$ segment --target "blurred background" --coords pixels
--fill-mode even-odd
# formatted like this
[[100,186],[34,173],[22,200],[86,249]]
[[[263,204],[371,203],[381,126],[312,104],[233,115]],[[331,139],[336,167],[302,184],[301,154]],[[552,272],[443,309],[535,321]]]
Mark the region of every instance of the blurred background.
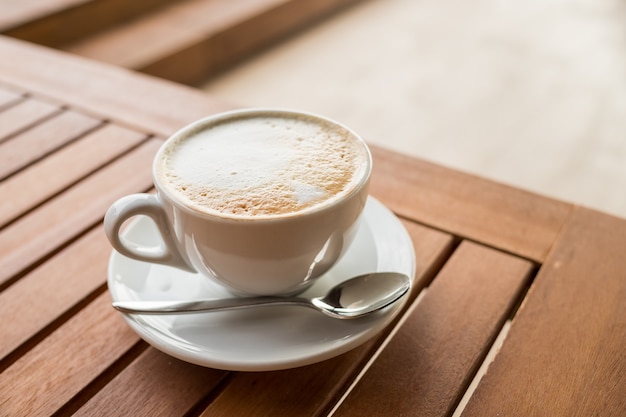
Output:
[[23,2],[0,0],[0,33],[197,87],[216,97],[243,106],[289,107],[314,112],[342,121],[361,134],[368,142],[549,196],[626,217],[626,2],[622,0],[477,0],[470,2],[455,0],[149,0],[126,2],[119,0],[44,0]]
[[593,207],[626,217],[626,3],[622,0],[530,0],[522,2],[495,0],[462,1],[454,0],[372,0],[361,3],[306,32],[245,63],[203,86],[208,93],[245,105],[293,107],[321,113],[350,125],[370,142],[547,195]]

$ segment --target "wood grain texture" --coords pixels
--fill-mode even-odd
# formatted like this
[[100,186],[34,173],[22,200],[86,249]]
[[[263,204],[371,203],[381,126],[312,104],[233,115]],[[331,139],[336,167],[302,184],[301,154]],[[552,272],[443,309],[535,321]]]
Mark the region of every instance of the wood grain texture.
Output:
[[380,148],[372,147],[375,162],[371,185],[371,193],[383,201],[398,214],[467,238],[514,253],[540,263],[545,259],[571,209],[571,205],[456,171]]
[[6,142],[0,144],[0,178],[6,177],[69,142],[88,132],[104,122],[100,120],[72,110],[66,110],[53,117],[44,121]]
[[152,183],[150,164],[162,141],[156,139],[152,139],[141,146],[75,185],[71,188],[9,225],[0,232],[0,284],[5,282],[74,237],[78,236],[101,219],[108,208],[116,199],[131,193],[149,189]]
[[434,280],[422,300],[416,306],[374,363],[337,411],[335,416],[437,416],[450,415],[469,383],[472,376],[489,349],[501,327],[526,285],[533,266],[530,262],[468,242],[463,242]]
[[9,416],[47,416],[51,415],[73,398],[87,385],[110,366],[138,341],[138,337],[123,321],[119,314],[111,308],[109,293],[103,293],[79,314],[75,316],[0,374],[0,398],[2,398],[2,413]]
[[12,136],[30,127],[60,111],[58,106],[44,101],[31,99],[25,100],[0,112],[0,143],[5,141]]
[[516,316],[502,348],[472,397],[462,417],[509,415],[595,416],[626,416],[626,364],[624,347],[626,343],[626,224],[623,220],[578,207],[537,276],[533,286]]
[[145,136],[137,132],[114,125],[109,124],[68,145],[1,183],[0,188],[0,229],[7,223],[91,173],[118,156],[123,154],[143,140]]
[[3,359],[75,306],[104,285],[107,274],[107,262],[111,252],[111,248],[102,227],[97,227],[70,245],[54,257],[37,268],[0,294],[0,317],[12,319],[3,321],[2,334],[0,341],[0,364]]
[[[167,417],[179,415],[186,415],[201,399],[207,395],[227,376],[229,372],[202,367],[184,362],[160,352],[153,348],[149,348],[74,414],[74,416],[141,416]],[[115,397],[115,401],[110,400]]]
[[219,101],[198,90],[147,76],[140,76],[129,70],[96,62],[68,54],[5,37],[0,37],[0,56],[12,56],[11,60],[0,60],[0,71],[4,83],[14,87],[32,91],[65,104],[87,109],[96,116],[118,122],[144,132],[166,137],[181,127],[191,122],[216,112],[236,107]]
[[[351,380],[382,340],[378,337],[351,351],[335,358],[309,366],[281,371],[257,373],[236,373],[229,380],[228,384],[202,414],[203,417],[230,416],[320,415],[327,411],[328,405],[340,397]],[[422,288],[429,283],[435,273],[448,256],[453,242],[451,236],[408,222],[404,222],[414,243],[417,267],[415,284],[412,295],[412,300]],[[246,401],[242,401],[242,393],[246,393]]]

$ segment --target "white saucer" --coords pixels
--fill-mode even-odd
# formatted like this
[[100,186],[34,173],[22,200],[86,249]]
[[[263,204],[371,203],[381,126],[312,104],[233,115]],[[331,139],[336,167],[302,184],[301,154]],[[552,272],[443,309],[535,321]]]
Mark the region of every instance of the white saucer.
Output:
[[[407,300],[407,296],[374,315],[358,319],[340,320],[331,318],[309,309],[300,307],[267,307],[255,309],[179,315],[123,315],[127,322],[143,339],[161,351],[185,361],[204,366],[228,370],[251,371],[277,370],[307,365],[339,355],[365,342],[384,328],[398,313]],[[378,201],[369,197],[355,241],[341,260],[302,295],[312,297],[323,295],[333,285],[356,275],[374,271],[389,271],[405,273],[413,279],[415,271],[414,251],[410,237],[399,220]],[[132,260],[113,251],[109,264],[108,285],[113,301],[132,300],[187,300],[232,296],[224,288],[205,277],[168,267]],[[139,243],[155,245],[159,240],[155,225],[142,215],[124,231],[126,239]]]

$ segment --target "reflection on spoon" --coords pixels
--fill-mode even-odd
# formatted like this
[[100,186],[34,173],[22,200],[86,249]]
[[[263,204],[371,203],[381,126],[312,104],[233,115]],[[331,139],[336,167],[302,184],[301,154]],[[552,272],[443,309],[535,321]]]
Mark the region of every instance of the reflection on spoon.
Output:
[[260,297],[245,297],[188,301],[119,301],[113,302],[113,307],[123,313],[140,314],[169,314],[205,312],[280,305],[296,305],[309,307],[317,310],[331,317],[343,319],[357,318],[379,310],[393,303],[402,297],[410,288],[410,278],[404,274],[389,272],[376,272],[355,277],[345,281],[330,289],[325,296],[311,299],[296,297],[264,296]]

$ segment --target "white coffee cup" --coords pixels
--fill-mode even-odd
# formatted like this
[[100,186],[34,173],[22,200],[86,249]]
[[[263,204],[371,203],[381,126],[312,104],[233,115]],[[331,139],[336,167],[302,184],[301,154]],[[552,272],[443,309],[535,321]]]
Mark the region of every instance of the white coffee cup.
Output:
[[[246,109],[218,114],[195,122],[177,132],[164,143],[154,159],[152,174],[157,194],[134,194],[121,198],[110,207],[105,216],[105,231],[113,247],[120,253],[133,259],[172,266],[213,278],[235,293],[263,295],[293,293],[304,289],[336,263],[352,242],[367,198],[372,165],[371,154],[365,142],[354,132],[341,124],[316,115],[288,110],[264,109]],[[149,247],[132,244],[123,239],[120,230],[125,221],[137,215],[147,215],[153,219],[161,234],[164,245]]]

